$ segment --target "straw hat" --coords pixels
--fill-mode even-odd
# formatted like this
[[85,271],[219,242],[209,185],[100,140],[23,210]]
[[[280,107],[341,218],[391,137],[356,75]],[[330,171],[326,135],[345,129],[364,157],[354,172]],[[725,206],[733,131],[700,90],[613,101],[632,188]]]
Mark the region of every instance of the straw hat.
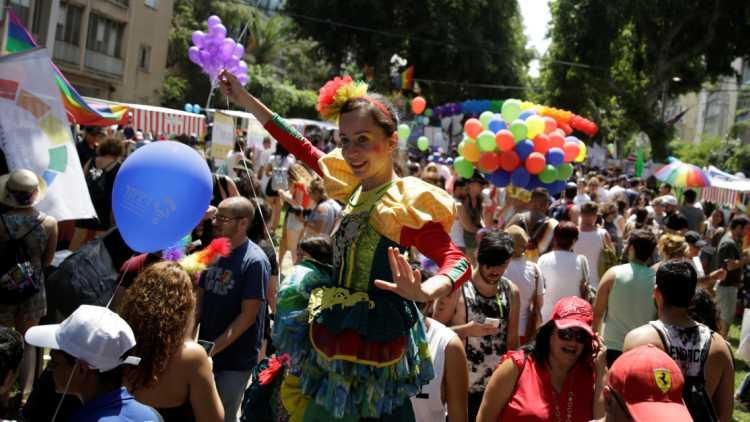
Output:
[[40,202],[46,194],[47,188],[46,182],[40,177],[31,171],[24,169],[19,169],[7,174],[0,176],[0,203],[15,208],[29,208],[34,206]]

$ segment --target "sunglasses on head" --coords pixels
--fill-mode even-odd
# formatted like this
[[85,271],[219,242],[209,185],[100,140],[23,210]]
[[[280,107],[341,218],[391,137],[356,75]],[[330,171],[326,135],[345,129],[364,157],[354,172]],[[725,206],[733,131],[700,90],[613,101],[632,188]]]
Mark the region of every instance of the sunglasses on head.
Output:
[[557,329],[557,335],[561,340],[566,341],[574,340],[579,343],[584,344],[590,340],[590,335],[585,331],[579,328],[569,328],[565,329]]

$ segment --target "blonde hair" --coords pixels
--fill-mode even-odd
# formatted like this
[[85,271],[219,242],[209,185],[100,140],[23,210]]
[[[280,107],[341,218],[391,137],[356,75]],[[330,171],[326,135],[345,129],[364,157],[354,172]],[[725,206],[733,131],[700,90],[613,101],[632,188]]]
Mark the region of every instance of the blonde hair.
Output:
[[658,241],[658,249],[661,260],[664,261],[671,259],[685,258],[688,253],[688,245],[683,236],[674,234],[663,234]]

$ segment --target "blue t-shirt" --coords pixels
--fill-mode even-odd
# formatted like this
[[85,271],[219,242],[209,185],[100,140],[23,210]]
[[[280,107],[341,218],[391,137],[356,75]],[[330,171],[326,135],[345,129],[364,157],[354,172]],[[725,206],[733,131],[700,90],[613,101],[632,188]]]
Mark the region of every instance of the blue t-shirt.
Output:
[[82,408],[70,419],[79,422],[157,422],[162,421],[161,416],[154,409],[139,402],[129,393],[124,386],[119,389],[102,395],[84,404]]
[[213,357],[213,371],[232,370],[250,370],[256,365],[264,328],[266,308],[266,289],[270,275],[270,264],[265,254],[259,246],[248,240],[246,243],[234,249],[228,257],[219,259],[215,264],[202,272],[199,284],[204,291],[201,314],[199,339],[213,341],[223,333],[241,312],[242,300],[257,299],[263,302],[253,324],[234,342],[228,347]]

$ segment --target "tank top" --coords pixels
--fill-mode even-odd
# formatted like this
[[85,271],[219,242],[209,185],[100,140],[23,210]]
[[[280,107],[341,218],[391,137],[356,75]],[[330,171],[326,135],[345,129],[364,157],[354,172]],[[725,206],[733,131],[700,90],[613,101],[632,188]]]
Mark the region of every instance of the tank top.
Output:
[[469,393],[480,393],[484,391],[488,380],[500,359],[507,352],[507,336],[510,308],[510,282],[506,277],[501,277],[497,294],[491,297],[485,297],[478,292],[471,281],[464,283],[462,289],[466,311],[467,321],[473,321],[484,323],[487,318],[495,318],[500,320],[499,328],[500,332],[497,336],[468,337],[466,341],[466,349],[469,371]]
[[46,250],[48,237],[47,232],[42,224],[47,215],[41,212],[30,213],[32,214],[8,212],[2,215],[2,220],[0,220],[0,256],[10,252],[6,250],[5,246],[11,235],[15,240],[23,237],[26,250],[35,269],[41,272],[43,269],[42,258]]
[[525,351],[517,350],[508,353],[502,360],[511,359],[520,371],[513,394],[501,412],[499,421],[528,422],[587,422],[593,419],[594,373],[590,365],[580,363],[574,366],[570,371],[564,382],[560,393],[554,390],[547,367],[545,362],[537,362],[532,355],[525,356]]
[[664,324],[660,319],[649,323],[659,334],[665,348],[665,352],[670,355],[680,368],[685,378],[692,377],[699,377],[703,378],[703,368],[708,355],[712,333],[710,329],[703,324],[695,322],[693,326],[681,327]]
[[580,230],[578,239],[575,243],[574,247],[574,251],[576,254],[585,256],[588,262],[588,266],[591,270],[589,273],[589,282],[592,287],[597,288],[599,282],[598,265],[605,236],[606,230],[597,227],[595,230],[586,232]]
[[457,335],[450,329],[436,320],[430,319],[429,324],[429,328],[426,333],[430,353],[433,365],[435,376],[427,385],[423,386],[416,397],[411,397],[416,422],[429,421],[446,421],[446,408],[442,401],[441,388],[444,376],[445,358],[445,348],[452,339],[457,338]]
[[607,348],[611,350],[622,351],[625,336],[631,330],[647,323],[655,319],[656,311],[652,295],[655,282],[655,272],[649,267],[634,263],[630,263],[613,267],[615,274],[615,279],[608,297],[608,307],[606,313],[604,332],[604,342]]

